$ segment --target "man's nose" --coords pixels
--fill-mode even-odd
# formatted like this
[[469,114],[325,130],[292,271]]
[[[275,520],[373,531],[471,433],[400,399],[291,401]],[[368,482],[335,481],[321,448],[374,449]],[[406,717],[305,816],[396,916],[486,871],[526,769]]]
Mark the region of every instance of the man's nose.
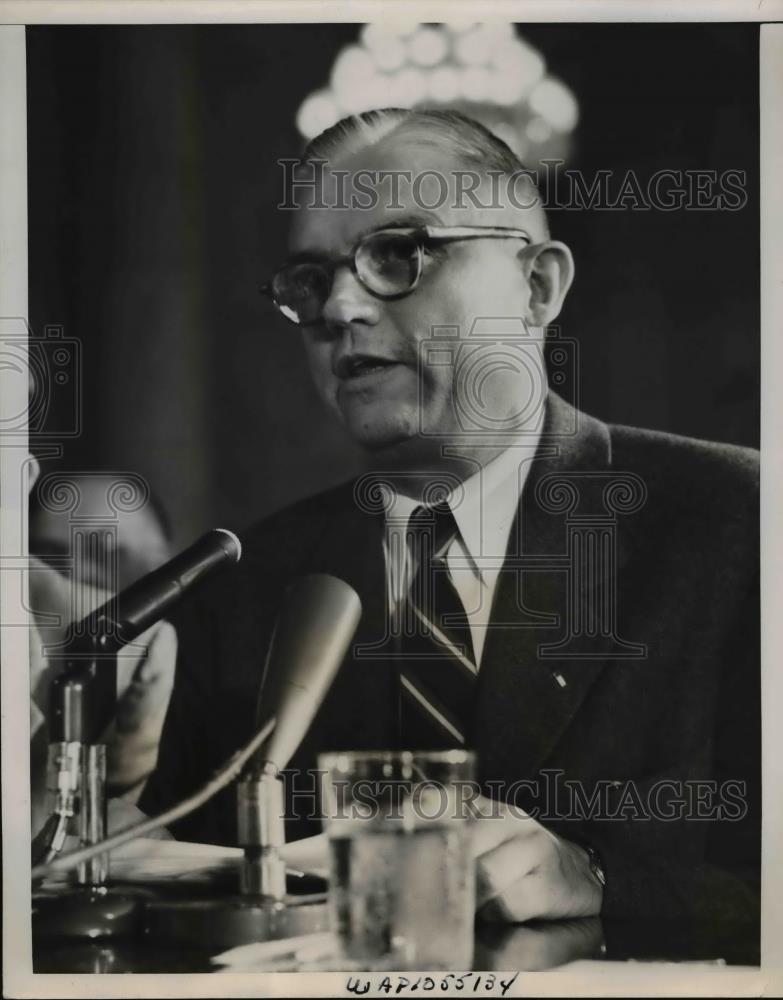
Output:
[[348,266],[336,268],[330,293],[323,307],[323,320],[328,329],[338,331],[354,323],[361,323],[374,326],[380,318],[379,300],[364,288]]

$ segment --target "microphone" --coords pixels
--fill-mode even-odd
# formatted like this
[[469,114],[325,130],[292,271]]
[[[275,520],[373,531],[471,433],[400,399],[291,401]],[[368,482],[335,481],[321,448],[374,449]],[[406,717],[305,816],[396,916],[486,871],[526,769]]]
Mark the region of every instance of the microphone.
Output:
[[281,849],[284,845],[284,796],[279,771],[286,767],[313,720],[349,648],[361,616],[361,602],[355,591],[343,581],[329,575],[313,575],[297,580],[288,591],[269,645],[261,687],[273,718],[259,710],[259,729],[206,785],[163,814],[122,831],[107,840],[95,841],[58,861],[36,866],[34,877],[92,863],[99,855],[190,814],[219,792],[245,767],[237,784],[238,845],[243,848],[239,895],[224,899],[164,901],[146,904],[146,931],[152,935],[190,944],[206,935],[213,944],[216,933],[230,945],[322,930],[326,921],[323,894],[292,896],[286,895],[286,868]]
[[191,589],[222,566],[238,562],[241,556],[242,546],[236,535],[227,529],[217,528],[208,532],[181,553],[124,590],[88,615],[74,628],[75,636],[86,637],[93,643],[97,637],[103,652],[113,652],[132,641],[162,617]]
[[[285,865],[280,851],[285,843],[283,785],[277,776],[286,767],[308,730],[350,646],[361,616],[361,602],[353,588],[338,578],[323,573],[300,578],[290,588],[274,629],[267,656],[261,688],[262,696],[268,681],[275,725],[270,738],[259,748],[237,786],[237,817],[238,841],[245,851],[240,876],[240,890],[243,895],[264,896],[280,902],[286,895]],[[267,698],[260,696],[256,728],[264,721],[262,707]]]
[[[117,651],[143,633],[203,579],[225,565],[239,561],[242,546],[234,534],[224,529],[213,529],[173,559],[129,587],[81,620],[75,627],[66,646],[52,658],[65,664],[50,686],[49,745],[47,768],[48,788],[54,799],[53,814],[58,817],[56,825],[47,824],[47,836],[36,848],[43,858],[60,852],[66,829],[77,823],[82,845],[99,843],[105,834],[106,750],[102,735],[116,711]],[[95,857],[79,869],[77,878],[81,885],[100,885],[108,878],[108,857]]]
[[[270,763],[280,772],[286,767],[305,735],[332,682],[349,648],[359,623],[362,610],[360,598],[352,587],[337,577],[325,574],[314,574],[299,579],[289,589],[272,636],[264,672],[264,687],[268,676],[271,684],[270,701],[274,706],[275,728],[268,742],[262,746],[256,759]],[[258,729],[264,720],[260,699],[257,719]]]

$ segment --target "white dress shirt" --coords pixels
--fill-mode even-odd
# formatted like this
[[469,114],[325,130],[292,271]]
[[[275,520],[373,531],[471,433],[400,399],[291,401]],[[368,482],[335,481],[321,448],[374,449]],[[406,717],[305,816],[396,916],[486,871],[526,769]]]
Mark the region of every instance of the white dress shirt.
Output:
[[[527,436],[509,445],[504,451],[445,497],[454,516],[458,530],[445,552],[435,553],[435,557],[445,558],[450,579],[462,602],[470,625],[476,662],[480,666],[496,583],[504,561],[510,533],[526,478],[538,444],[538,436]],[[406,543],[406,530],[411,514],[421,502],[398,492],[387,495],[386,526],[384,546],[389,609],[392,616],[405,599],[416,570]]]

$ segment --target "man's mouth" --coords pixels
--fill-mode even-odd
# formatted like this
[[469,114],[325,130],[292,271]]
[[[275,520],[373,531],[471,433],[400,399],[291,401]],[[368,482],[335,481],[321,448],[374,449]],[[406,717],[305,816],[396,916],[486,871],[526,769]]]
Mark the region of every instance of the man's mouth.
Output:
[[373,356],[355,355],[340,359],[336,367],[336,374],[341,381],[350,383],[387,372],[399,366],[399,362],[389,359]]

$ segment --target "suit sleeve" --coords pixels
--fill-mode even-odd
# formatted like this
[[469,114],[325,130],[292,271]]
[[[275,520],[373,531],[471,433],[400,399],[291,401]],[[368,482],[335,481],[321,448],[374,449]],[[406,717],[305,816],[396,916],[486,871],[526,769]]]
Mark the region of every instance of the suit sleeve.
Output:
[[656,851],[656,826],[665,821],[653,819],[642,837],[635,823],[586,831],[586,837],[602,856],[607,878],[601,915],[610,918],[643,918],[680,920],[694,928],[734,927],[737,934],[753,934],[758,925],[760,900],[760,827],[761,805],[760,752],[760,690],[759,595],[757,578],[738,616],[737,627],[726,649],[711,752],[713,781],[719,801],[727,805],[721,818],[706,820],[687,815],[677,822],[703,825],[703,849],[698,857],[678,858],[669,851]]
[[[140,807],[147,815],[157,815],[180,801],[204,783],[215,765],[209,758],[209,707],[213,699],[214,632],[209,612],[195,597],[172,621],[177,633],[177,659],[174,685],[161,736],[156,769],[150,777],[139,802]],[[170,828],[176,839],[216,843],[214,804],[207,803],[191,815],[181,820]]]

